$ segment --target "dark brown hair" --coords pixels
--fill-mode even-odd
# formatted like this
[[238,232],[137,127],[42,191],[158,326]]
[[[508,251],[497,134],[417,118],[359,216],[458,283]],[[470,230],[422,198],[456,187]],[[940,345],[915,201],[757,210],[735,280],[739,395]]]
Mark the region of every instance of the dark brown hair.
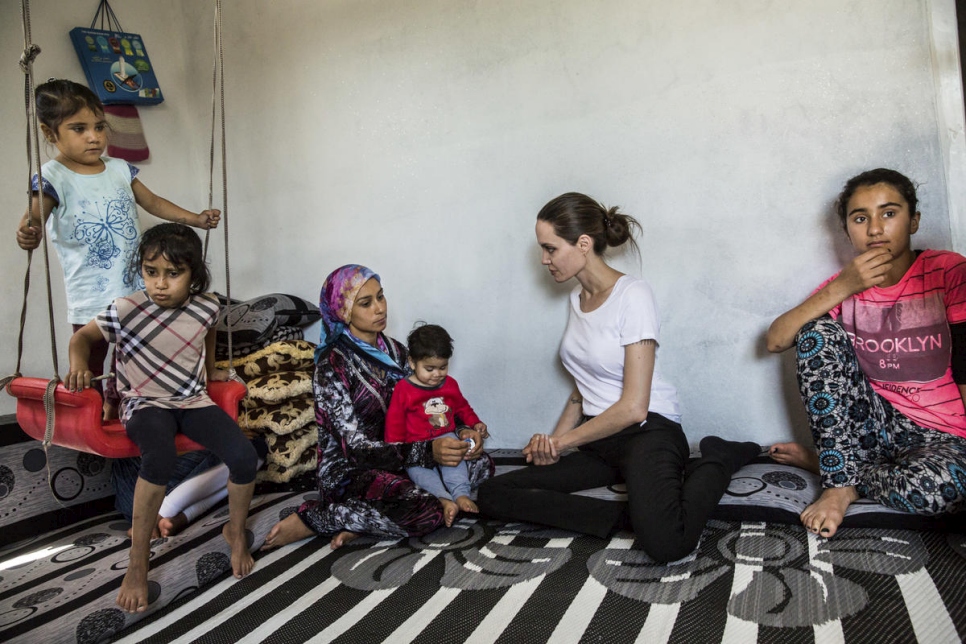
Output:
[[204,261],[204,254],[200,238],[195,231],[182,223],[164,223],[149,228],[143,234],[137,251],[132,257],[132,261],[128,269],[131,276],[140,275],[142,262],[151,261],[161,256],[176,266],[187,268],[191,275],[190,294],[195,295],[208,291],[211,279],[210,271]]
[[431,324],[423,324],[418,326],[408,335],[407,342],[409,357],[414,363],[427,358],[437,358],[448,359],[452,357],[453,351],[453,340],[446,330],[442,326]]
[[73,81],[64,79],[51,79],[37,87],[35,92],[36,98],[37,114],[40,121],[56,135],[59,127],[65,120],[86,107],[98,117],[103,117],[104,113],[103,105],[96,95],[87,87]]
[[618,247],[629,241],[639,253],[639,249],[632,235],[632,228],[642,231],[640,225],[633,217],[619,212],[618,206],[608,208],[585,194],[570,192],[554,198],[543,207],[537,215],[537,220],[549,223],[553,226],[554,233],[572,245],[576,245],[580,235],[588,235],[593,241],[593,251],[600,257],[608,247]]
[[910,217],[917,212],[918,201],[915,186],[911,180],[897,171],[884,168],[879,168],[864,172],[849,179],[843,188],[836,201],[836,211],[844,228],[847,228],[848,202],[858,188],[884,183],[894,188],[907,201]]

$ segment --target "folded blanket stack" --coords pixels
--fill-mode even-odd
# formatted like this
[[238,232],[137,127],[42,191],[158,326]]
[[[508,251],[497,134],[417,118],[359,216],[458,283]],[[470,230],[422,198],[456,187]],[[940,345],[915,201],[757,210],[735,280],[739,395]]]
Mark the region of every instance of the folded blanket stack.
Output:
[[[283,484],[302,474],[314,471],[317,465],[318,434],[315,419],[312,380],[314,368],[313,358],[315,346],[304,340],[288,340],[277,342],[233,362],[235,370],[248,386],[248,394],[242,402],[242,411],[237,422],[249,438],[258,435],[265,437],[269,449],[265,468],[259,472],[257,480]],[[229,362],[223,361],[216,364],[219,368],[227,368]]]

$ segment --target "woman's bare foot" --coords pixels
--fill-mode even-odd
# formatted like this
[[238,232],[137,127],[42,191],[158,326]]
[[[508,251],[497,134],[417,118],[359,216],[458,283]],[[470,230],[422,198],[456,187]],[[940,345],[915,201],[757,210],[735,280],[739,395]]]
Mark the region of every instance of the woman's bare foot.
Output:
[[185,514],[182,512],[170,518],[165,518],[159,517],[157,525],[157,529],[161,537],[170,537],[178,534],[186,528],[188,524],[188,520]]
[[149,559],[130,560],[129,565],[122,582],[116,601],[117,605],[123,610],[129,613],[144,612],[148,604],[148,589],[147,576],[149,565]]
[[438,498],[441,504],[442,504],[444,521],[446,526],[450,527],[458,514],[460,509],[456,502],[449,499]]
[[231,557],[232,571],[235,578],[239,579],[248,575],[254,567],[254,560],[249,550],[246,531],[243,528],[239,533],[232,532],[230,524],[225,524],[223,528],[223,536],[230,547],[231,551]]
[[819,499],[807,507],[800,515],[800,519],[804,527],[810,532],[826,537],[833,537],[843,520],[848,507],[853,502],[860,498],[853,486],[846,487],[825,489]]
[[[162,537],[168,535],[162,535],[159,526],[160,522],[164,519],[158,514],[156,524],[152,531],[151,539],[158,539]],[[129,539],[133,539],[133,527],[130,527],[126,532],[126,534]]]
[[119,418],[116,405],[111,404],[105,402],[102,407],[102,421],[111,421],[116,420]]
[[315,535],[316,534],[301,521],[297,514],[293,513],[272,527],[267,535],[261,550],[268,550],[274,548],[283,546]]
[[818,456],[814,449],[805,446],[796,442],[789,442],[775,444],[771,446],[768,453],[771,458],[778,463],[795,466],[801,468],[816,474],[820,473]]
[[330,549],[335,550],[349,543],[359,537],[359,534],[347,531],[342,531],[335,535],[330,542]]
[[478,513],[479,511],[478,507],[474,501],[467,496],[460,496],[455,501],[460,511],[472,513]]

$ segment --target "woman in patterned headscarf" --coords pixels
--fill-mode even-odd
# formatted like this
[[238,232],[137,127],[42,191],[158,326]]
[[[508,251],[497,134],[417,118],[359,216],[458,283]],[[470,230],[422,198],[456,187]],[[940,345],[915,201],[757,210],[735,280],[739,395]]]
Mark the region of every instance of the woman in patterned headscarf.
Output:
[[319,436],[318,499],[306,503],[272,528],[265,540],[265,548],[277,547],[315,534],[330,536],[333,550],[362,534],[390,537],[418,536],[432,531],[443,522],[442,507],[436,497],[418,488],[404,474],[407,466],[456,465],[466,457],[474,486],[492,474],[492,461],[482,453],[482,437],[474,429],[460,429],[460,438],[473,438],[476,446],[470,451],[466,442],[452,438],[406,444],[384,442],[384,422],[389,399],[397,381],[406,376],[407,352],[402,344],[384,334],[387,320],[387,305],[379,275],[360,265],[347,265],[333,271],[323,285],[320,300],[322,327],[320,343],[317,349],[314,388]]

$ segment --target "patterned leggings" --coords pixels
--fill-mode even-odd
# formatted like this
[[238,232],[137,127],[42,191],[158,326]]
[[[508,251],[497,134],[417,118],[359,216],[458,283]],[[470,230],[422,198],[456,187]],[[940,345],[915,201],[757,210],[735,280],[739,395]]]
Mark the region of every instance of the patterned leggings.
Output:
[[966,508],[966,439],[948,433],[919,426],[899,412],[874,390],[859,365],[852,344],[842,326],[826,315],[805,325],[797,336],[797,371],[800,391],[819,458],[823,488],[855,486],[859,495],[897,510],[928,515],[952,512]]

